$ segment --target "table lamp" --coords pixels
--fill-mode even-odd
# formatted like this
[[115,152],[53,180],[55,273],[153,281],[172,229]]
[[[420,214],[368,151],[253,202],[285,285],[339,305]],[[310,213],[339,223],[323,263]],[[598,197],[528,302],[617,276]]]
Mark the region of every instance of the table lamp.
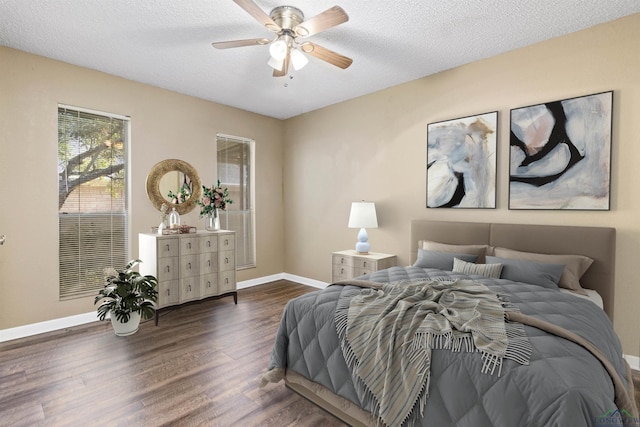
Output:
[[358,235],[358,241],[355,247],[356,252],[363,254],[367,254],[370,249],[370,245],[368,241],[368,235],[365,228],[378,228],[377,217],[374,202],[362,202],[353,202],[351,208],[348,226],[350,228],[360,228]]

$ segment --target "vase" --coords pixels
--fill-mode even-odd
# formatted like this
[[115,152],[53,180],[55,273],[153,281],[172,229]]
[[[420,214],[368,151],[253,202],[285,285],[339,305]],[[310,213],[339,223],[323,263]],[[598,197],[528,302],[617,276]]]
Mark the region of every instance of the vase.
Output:
[[205,225],[206,230],[211,231],[216,231],[220,230],[220,221],[219,216],[212,213],[207,215]]

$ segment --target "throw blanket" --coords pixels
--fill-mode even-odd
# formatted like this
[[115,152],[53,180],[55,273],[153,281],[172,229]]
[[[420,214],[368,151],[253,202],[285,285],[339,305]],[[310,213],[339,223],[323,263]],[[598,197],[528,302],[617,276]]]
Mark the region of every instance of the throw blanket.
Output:
[[394,426],[413,421],[422,414],[428,397],[431,355],[431,349],[448,349],[454,351],[479,351],[483,360],[482,373],[500,374],[503,358],[509,358],[521,364],[528,364],[531,348],[520,323],[505,323],[505,302],[482,284],[469,280],[460,280],[448,283],[429,280],[411,283],[401,282],[385,285],[380,289],[365,289],[356,297],[338,302],[335,317],[336,327],[346,362],[353,369],[355,386],[373,397],[376,405],[375,414],[384,424]]

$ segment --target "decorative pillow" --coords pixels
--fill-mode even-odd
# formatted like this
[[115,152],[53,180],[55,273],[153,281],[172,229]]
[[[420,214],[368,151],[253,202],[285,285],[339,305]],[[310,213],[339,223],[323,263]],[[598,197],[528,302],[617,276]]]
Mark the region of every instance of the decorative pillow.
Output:
[[580,255],[558,254],[543,254],[518,251],[506,248],[496,247],[494,251],[495,256],[510,259],[523,260],[553,264],[564,264],[565,268],[558,284],[560,287],[584,293],[579,281],[590,266],[594,260],[588,257]]
[[519,282],[533,284],[547,288],[558,288],[558,283],[565,267],[563,264],[548,264],[522,260],[517,260],[490,256],[486,257],[487,263],[499,263],[503,264],[501,278]]
[[449,253],[418,249],[418,254],[416,262],[414,264],[415,267],[428,268],[434,268],[451,272],[454,264],[454,258],[459,258],[469,262],[473,262],[477,259],[476,255]]
[[453,267],[453,271],[461,273],[468,275],[479,275],[492,278],[501,278],[502,264],[477,264],[471,263],[454,257]]
[[484,262],[484,257],[488,248],[488,245],[457,245],[441,243],[425,240],[418,241],[418,248],[426,250],[450,253],[463,254],[475,255],[478,257],[477,262]]

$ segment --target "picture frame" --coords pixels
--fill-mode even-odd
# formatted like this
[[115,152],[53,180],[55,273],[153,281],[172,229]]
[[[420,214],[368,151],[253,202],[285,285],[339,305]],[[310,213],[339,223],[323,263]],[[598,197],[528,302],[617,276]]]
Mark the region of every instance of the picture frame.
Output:
[[528,209],[551,210],[610,210],[611,147],[613,90],[593,94],[516,108],[510,111],[509,206],[510,210]]
[[427,126],[427,175],[426,208],[477,208],[496,209],[496,179],[498,112],[495,111],[432,123]]

